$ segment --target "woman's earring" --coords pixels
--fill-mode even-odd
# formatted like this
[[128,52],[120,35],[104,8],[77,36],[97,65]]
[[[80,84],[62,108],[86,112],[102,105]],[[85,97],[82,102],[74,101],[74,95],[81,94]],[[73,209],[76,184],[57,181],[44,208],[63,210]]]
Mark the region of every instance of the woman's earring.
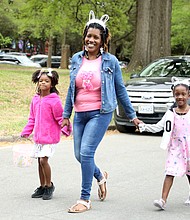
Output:
[[84,49],[87,53],[88,51],[88,49],[85,44]]
[[102,55],[104,51],[103,47],[100,47],[100,52]]

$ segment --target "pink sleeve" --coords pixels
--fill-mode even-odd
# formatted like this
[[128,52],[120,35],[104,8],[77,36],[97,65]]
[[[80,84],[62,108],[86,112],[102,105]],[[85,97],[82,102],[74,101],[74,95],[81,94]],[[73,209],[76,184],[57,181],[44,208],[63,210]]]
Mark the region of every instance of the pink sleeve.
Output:
[[63,120],[63,109],[62,105],[61,100],[59,101],[54,105],[53,110],[53,115],[55,119],[58,123],[61,127],[61,125]]
[[30,106],[30,112],[28,121],[27,125],[26,125],[21,133],[21,136],[29,136],[32,132],[34,127],[35,121],[33,110],[33,101]]

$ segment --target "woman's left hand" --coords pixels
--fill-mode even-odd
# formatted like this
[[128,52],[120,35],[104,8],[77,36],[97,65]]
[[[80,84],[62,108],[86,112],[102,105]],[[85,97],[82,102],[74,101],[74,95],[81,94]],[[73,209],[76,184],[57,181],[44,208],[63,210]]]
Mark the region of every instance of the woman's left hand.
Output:
[[132,121],[137,128],[139,124],[144,122],[142,121],[137,118],[136,118]]
[[142,121],[137,118],[136,118],[131,122],[133,122],[136,128],[135,132],[139,132],[139,128],[138,125],[144,122],[142,122]]

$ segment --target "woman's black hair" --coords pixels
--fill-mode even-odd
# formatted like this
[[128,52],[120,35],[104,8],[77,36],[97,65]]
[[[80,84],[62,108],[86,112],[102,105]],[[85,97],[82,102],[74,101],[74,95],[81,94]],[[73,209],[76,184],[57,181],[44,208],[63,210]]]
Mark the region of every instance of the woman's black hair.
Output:
[[37,84],[36,90],[37,94],[40,94],[40,90],[38,84],[39,80],[41,76],[41,75],[45,74],[50,78],[51,82],[51,86],[50,93],[54,93],[59,94],[59,92],[56,87],[56,85],[58,85],[59,76],[57,72],[51,69],[41,69],[43,70],[38,70],[33,73],[32,76],[32,82],[35,84]]
[[111,37],[110,32],[109,34],[109,30],[106,26],[104,30],[104,27],[97,23],[91,23],[87,26],[86,26],[83,32],[83,45],[85,45],[85,38],[87,34],[89,28],[93,28],[101,30],[100,31],[102,43],[102,46],[105,52],[108,52],[108,47],[109,41]]

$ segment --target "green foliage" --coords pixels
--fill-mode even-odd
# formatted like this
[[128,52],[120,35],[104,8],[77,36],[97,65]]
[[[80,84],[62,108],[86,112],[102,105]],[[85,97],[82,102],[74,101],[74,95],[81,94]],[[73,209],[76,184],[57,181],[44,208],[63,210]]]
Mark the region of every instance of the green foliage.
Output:
[[60,1],[56,0],[52,1],[50,0],[46,1],[30,0],[26,0],[26,4],[23,4],[20,10],[21,15],[20,16],[20,20],[22,20],[22,22],[20,25],[20,33],[24,33],[27,29],[28,34],[33,37],[40,38],[46,38],[53,37],[61,33],[66,26],[66,20],[65,18],[63,9],[64,9],[63,5]]
[[0,47],[6,47],[12,43],[12,41],[10,37],[3,37],[3,36],[0,32]]
[[17,28],[16,24],[15,23],[15,19],[13,17],[14,12],[11,6],[9,5],[7,0],[1,0],[0,5],[1,3],[0,12],[0,33],[4,36],[2,37],[7,37],[14,38],[16,36]]
[[133,39],[134,24],[135,20],[135,15],[136,7],[135,0],[124,0],[126,1],[116,0],[112,1],[108,0],[99,1],[91,0],[92,1],[86,0],[81,1],[71,1],[70,6],[71,16],[70,18],[73,23],[72,27],[71,32],[76,34],[77,38],[80,36],[82,40],[82,33],[85,25],[88,20],[89,16],[89,11],[92,10],[94,11],[96,17],[100,19],[103,14],[108,14],[110,18],[107,24],[108,28],[111,30],[111,34],[112,38],[111,43],[114,47],[119,49],[120,53],[116,54],[122,57],[129,55],[132,47],[131,45],[132,41],[129,39]]
[[190,1],[188,0],[173,0],[172,19],[172,32],[171,43],[173,50],[174,51],[178,52],[178,48],[180,48],[182,49],[184,53],[190,53]]
[[[4,38],[7,37],[18,39],[19,37],[44,40],[50,37],[56,38],[60,44],[64,36],[66,44],[70,44],[74,52],[81,48],[81,41],[83,29],[85,24],[88,20],[88,15],[90,10],[94,11],[96,16],[99,18],[106,13],[110,16],[110,20],[107,23],[109,29],[111,30],[112,38],[111,44],[117,49],[116,52],[119,57],[131,56],[133,44],[135,26],[136,24],[136,0],[101,0],[99,1],[93,0],[21,0],[13,1],[13,3],[9,4],[8,0],[1,0],[0,15],[0,32]],[[179,53],[183,50],[184,54],[188,47],[189,49],[190,23],[190,7],[189,0],[173,0],[172,17],[172,28],[171,26],[172,33],[172,48],[174,52]]]
[[[0,115],[3,117],[0,117],[0,136],[14,135],[18,135],[26,124],[28,118],[29,112],[29,108],[31,100],[35,93],[36,86],[31,81],[32,73],[37,69],[29,67],[22,67],[13,65],[1,64],[0,67]],[[57,71],[59,74],[59,84],[57,87],[60,93],[60,97],[63,104],[66,96],[67,90],[69,83],[69,70],[57,69]]]

